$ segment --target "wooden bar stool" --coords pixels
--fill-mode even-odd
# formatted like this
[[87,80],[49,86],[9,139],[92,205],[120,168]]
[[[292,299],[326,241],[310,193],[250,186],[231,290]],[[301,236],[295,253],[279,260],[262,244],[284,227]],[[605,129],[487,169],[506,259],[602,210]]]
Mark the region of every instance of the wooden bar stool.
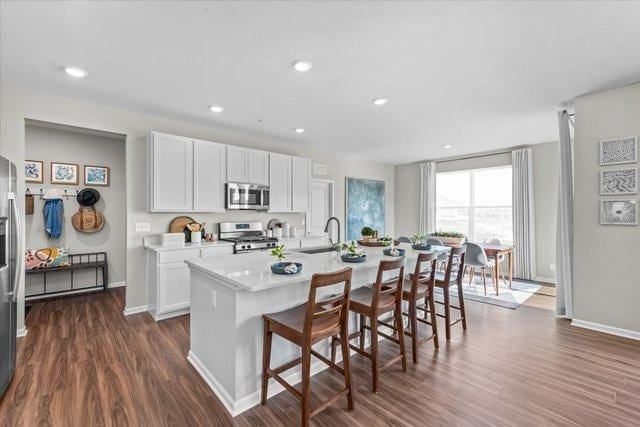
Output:
[[[444,315],[436,312],[436,316],[445,318],[445,332],[447,342],[451,339],[451,327],[457,323],[462,322],[463,331],[467,329],[462,283],[464,271],[465,263],[466,245],[459,247],[453,247],[450,252],[447,267],[445,273],[444,279],[442,280],[436,278],[435,283],[435,287],[443,289],[443,302],[436,301],[436,303],[444,306]],[[455,272],[455,281],[457,285],[458,298],[459,302],[458,306],[451,305],[450,298],[451,275]],[[451,319],[451,308],[459,310],[460,314],[459,318],[453,321]]]
[[[435,349],[439,348],[436,314],[434,295],[435,275],[438,263],[439,253],[435,252],[428,253],[420,253],[417,258],[414,273],[409,275],[409,279],[405,279],[402,296],[403,300],[408,302],[408,312],[403,312],[403,315],[407,316],[409,321],[409,330],[405,330],[404,333],[411,338],[412,352],[413,363],[418,363],[418,347],[428,340],[433,339]],[[418,321],[431,326],[431,335],[421,339],[418,338]],[[418,317],[418,310],[422,311],[423,317]],[[419,304],[420,299],[424,299],[424,305]],[[430,320],[427,320],[427,313],[430,313]]]
[[[308,302],[302,305],[279,313],[264,315],[263,366],[261,404],[266,405],[269,378],[273,378],[301,401],[301,418],[303,426],[308,426],[311,418],[341,397],[346,393],[349,411],[353,409],[353,397],[350,373],[350,355],[347,338],[352,268],[347,268],[335,272],[322,274],[317,273],[312,276],[308,298]],[[345,388],[313,409],[310,409],[311,392],[310,387],[310,377],[311,355],[316,357],[344,376]],[[270,364],[272,338],[273,332],[302,348],[302,356],[277,368],[271,369]],[[335,364],[333,358],[330,360],[312,349],[313,344],[339,334],[342,338],[341,343],[343,359],[343,368]],[[280,374],[298,365],[302,363],[302,384],[300,392],[283,379]],[[342,293],[321,301],[316,301],[316,292],[318,288],[344,283]]]
[[[373,288],[363,287],[356,290],[351,294],[350,310],[358,314],[360,318],[360,329],[347,337],[349,341],[359,336],[359,346],[349,344],[350,348],[370,359],[372,363],[372,389],[374,393],[378,391],[378,371],[400,360],[402,364],[402,370],[406,373],[406,358],[405,354],[402,315],[402,286],[404,274],[404,257],[394,260],[382,260],[379,265],[376,281]],[[378,335],[383,337],[399,344],[401,353],[380,365],[378,359]],[[398,336],[397,338],[377,330],[380,324],[378,317],[389,312],[394,312],[394,323],[391,327]],[[365,328],[371,331],[371,353],[365,352]],[[396,270],[399,276],[383,281],[383,273],[388,272],[394,273]],[[335,347],[338,341],[335,336],[332,340],[332,361],[335,361]],[[365,325],[365,318],[369,319],[370,326]]]

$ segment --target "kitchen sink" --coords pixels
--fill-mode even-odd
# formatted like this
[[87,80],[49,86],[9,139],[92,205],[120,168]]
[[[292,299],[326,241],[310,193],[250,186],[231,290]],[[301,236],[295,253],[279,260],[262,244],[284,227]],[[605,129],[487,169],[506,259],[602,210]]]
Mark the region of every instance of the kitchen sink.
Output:
[[315,247],[297,250],[297,252],[303,253],[306,254],[314,254],[331,252],[335,252],[337,251],[335,246],[318,246],[320,247]]

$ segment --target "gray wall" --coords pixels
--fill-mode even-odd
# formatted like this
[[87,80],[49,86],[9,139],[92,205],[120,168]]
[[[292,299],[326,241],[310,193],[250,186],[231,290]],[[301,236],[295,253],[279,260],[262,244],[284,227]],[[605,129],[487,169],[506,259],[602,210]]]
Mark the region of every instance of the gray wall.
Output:
[[[555,278],[555,272],[550,270],[550,264],[555,263],[555,219],[559,165],[558,142],[550,142],[532,146],[534,175],[534,192],[536,235],[536,277],[542,280],[553,282]],[[396,166],[395,171],[396,199],[396,223],[395,228],[398,236],[410,236],[417,232],[419,221],[419,184],[420,174],[418,162]],[[437,172],[449,172],[458,170],[502,166],[511,164],[511,154],[507,153],[473,158],[443,161],[437,163]]]
[[[97,187],[101,195],[101,199],[95,208],[105,215],[105,224],[99,232],[89,234],[80,232],[74,229],[71,223],[71,216],[78,211],[79,206],[75,197],[63,198],[65,223],[61,237],[57,239],[49,239],[44,231],[44,218],[42,211],[45,201],[34,195],[34,214],[25,217],[25,243],[27,249],[36,249],[54,246],[69,246],[71,253],[106,252],[109,264],[109,283],[125,282],[126,217],[125,142],[123,138],[108,137],[68,130],[28,125],[25,130],[25,159],[44,161],[44,183],[25,183],[28,188],[56,188],[69,191],[72,195],[83,188],[83,166],[87,164],[92,165],[106,166],[110,168],[110,186]],[[50,165],[51,161],[79,164],[79,186],[50,184]],[[68,289],[69,272],[48,275],[48,290],[59,290]],[[90,270],[74,275],[74,287],[87,286],[95,283],[95,276]],[[39,275],[27,276],[27,294],[41,292],[43,278]]]
[[[640,226],[625,226],[599,225],[599,202],[601,198],[612,198],[599,196],[599,171],[605,167],[599,167],[599,140],[604,139],[631,136],[640,137],[640,83],[616,89],[577,98],[575,102],[575,148],[574,167],[575,171],[574,196],[574,318],[585,321],[640,332],[640,320],[638,304],[640,300]],[[638,199],[638,195],[620,197]],[[613,168],[625,166],[616,164]],[[635,164],[628,167],[639,167]]]
[[[147,135],[153,130],[234,145],[308,157],[314,162],[327,165],[328,175],[317,177],[336,181],[335,213],[344,225],[344,181],[346,176],[352,176],[382,180],[386,181],[387,210],[386,215],[386,226],[388,234],[394,234],[394,167],[388,164],[363,161],[360,157],[318,149],[306,144],[300,139],[277,139],[212,123],[212,127],[199,126],[171,119],[137,113],[121,109],[32,92],[12,87],[2,87],[0,93],[0,118],[2,125],[0,132],[1,154],[17,162],[23,162],[25,153],[25,118],[117,133],[126,135],[127,215],[127,236],[126,307],[134,307],[146,304],[146,290],[144,268],[145,259],[142,238],[147,235],[164,232],[173,214],[151,214],[145,211],[146,186],[146,160],[145,151]],[[239,216],[228,214],[195,217],[209,223],[223,219],[247,219],[255,214]],[[134,228],[135,222],[151,222],[151,233],[135,233]],[[21,310],[18,314],[20,327],[24,324]],[[23,290],[19,297],[23,298]]]

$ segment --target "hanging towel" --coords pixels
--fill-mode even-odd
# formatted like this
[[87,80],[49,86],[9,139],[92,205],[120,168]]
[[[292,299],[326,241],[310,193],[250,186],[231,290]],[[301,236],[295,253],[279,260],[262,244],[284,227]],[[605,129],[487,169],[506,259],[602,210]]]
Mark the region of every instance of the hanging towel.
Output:
[[60,199],[50,199],[45,202],[43,210],[44,217],[45,231],[50,238],[56,239],[61,236],[64,221],[63,214],[63,201]]

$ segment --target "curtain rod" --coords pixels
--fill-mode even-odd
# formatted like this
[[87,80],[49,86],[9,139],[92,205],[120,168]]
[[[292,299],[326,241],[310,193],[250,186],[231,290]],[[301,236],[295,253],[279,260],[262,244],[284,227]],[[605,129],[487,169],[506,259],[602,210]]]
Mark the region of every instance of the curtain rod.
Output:
[[434,160],[435,163],[444,163],[462,160],[465,160],[479,158],[488,157],[505,154],[510,154],[513,149],[521,148],[522,147],[515,147],[509,150],[492,152],[482,154],[466,156],[462,157],[455,157],[447,158],[439,160]]

